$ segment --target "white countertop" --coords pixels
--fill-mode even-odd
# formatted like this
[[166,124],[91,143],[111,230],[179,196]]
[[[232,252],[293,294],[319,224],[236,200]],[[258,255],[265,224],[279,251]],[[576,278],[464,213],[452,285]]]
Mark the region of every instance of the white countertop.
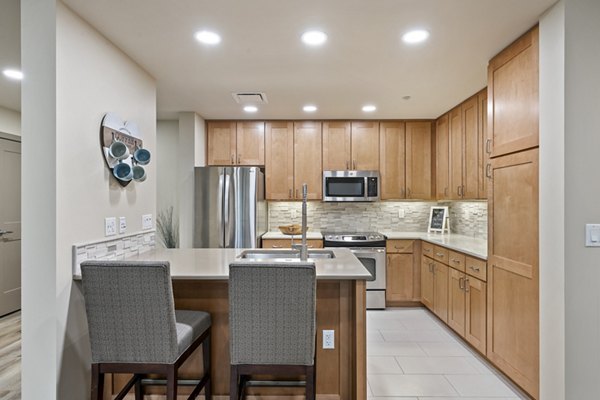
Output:
[[380,233],[382,233],[389,239],[418,239],[446,247],[452,250],[458,251],[487,261],[487,240],[463,235],[449,233],[441,234],[437,233],[411,232],[403,232],[385,231]]
[[[301,235],[287,235],[282,233],[278,231],[267,232],[267,233],[263,234],[262,239],[289,239],[293,238],[295,241],[301,239]],[[319,240],[323,239],[321,232],[307,231],[307,239],[314,239]]]
[[[229,264],[235,261],[242,261],[238,256],[246,249],[165,249],[161,248],[149,251],[125,260],[130,261],[169,261],[172,279],[205,280],[227,280],[229,273]],[[334,252],[335,258],[329,259],[315,259],[317,279],[322,280],[360,280],[369,278],[370,274],[363,265],[347,248],[330,249]],[[262,263],[268,263],[268,260],[263,260]],[[75,279],[80,279],[80,276],[74,276]],[[283,251],[281,250],[272,250],[268,251]],[[252,260],[243,260],[250,262]]]

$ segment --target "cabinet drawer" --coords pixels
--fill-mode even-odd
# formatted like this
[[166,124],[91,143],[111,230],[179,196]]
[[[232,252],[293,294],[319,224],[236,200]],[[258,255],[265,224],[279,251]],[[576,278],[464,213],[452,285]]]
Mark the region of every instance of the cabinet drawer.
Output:
[[[262,248],[291,248],[292,243],[291,239],[262,239]],[[308,248],[323,248],[323,244],[322,240],[315,239],[311,239],[307,241]],[[300,238],[294,238],[294,244],[301,244]]]
[[422,255],[432,258],[433,258],[434,254],[434,245],[428,242],[423,241],[422,244]]
[[413,253],[413,248],[414,240],[387,240],[386,245],[386,251],[389,253]]
[[465,272],[470,275],[475,277],[485,282],[487,278],[487,265],[486,261],[475,258],[468,256],[466,256],[466,264],[465,262],[466,267]]
[[465,260],[466,258],[464,254],[449,250],[448,253],[448,265],[451,267],[463,272],[465,272]]
[[448,265],[448,252],[449,252],[446,248],[438,246],[434,246],[433,251],[433,255],[434,259],[435,259],[447,265]]

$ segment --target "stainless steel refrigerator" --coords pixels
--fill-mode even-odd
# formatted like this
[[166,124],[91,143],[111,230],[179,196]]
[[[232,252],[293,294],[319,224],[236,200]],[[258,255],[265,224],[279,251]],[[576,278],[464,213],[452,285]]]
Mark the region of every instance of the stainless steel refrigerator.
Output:
[[195,213],[194,248],[253,248],[260,247],[260,238],[267,229],[267,204],[265,200],[264,175],[258,167],[195,167]]

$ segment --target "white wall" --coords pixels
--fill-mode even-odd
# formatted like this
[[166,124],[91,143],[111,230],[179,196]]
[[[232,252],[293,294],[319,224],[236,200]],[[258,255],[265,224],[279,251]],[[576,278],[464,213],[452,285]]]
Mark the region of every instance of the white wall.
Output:
[[598,176],[598,166],[600,147],[600,0],[565,0],[565,263],[566,307],[566,399],[587,399],[598,398],[600,391],[600,248],[584,248],[584,227],[586,223],[600,223],[600,180]]
[[564,4],[561,0],[540,19],[540,189],[539,193],[540,201],[540,334],[540,395],[542,399],[565,399],[565,317],[564,313],[565,301],[564,276],[565,271],[564,252],[565,226],[564,210],[565,202],[564,175],[565,160],[564,109]]
[[20,112],[12,110],[2,107],[0,107],[0,132],[16,135],[21,135],[21,116]]
[[[31,151],[41,145],[55,165],[37,162],[34,168],[24,165],[24,184],[23,219],[23,252],[35,251],[39,254],[23,258],[24,269],[43,271],[48,280],[31,284],[33,272],[24,273],[23,344],[23,400],[40,399],[82,400],[89,397],[89,347],[84,307],[79,286],[72,283],[71,245],[104,238],[104,218],[108,216],[126,216],[129,232],[141,231],[141,214],[156,214],[156,161],[147,166],[147,180],[142,183],[132,183],[124,189],[116,182],[105,165],[99,142],[99,128],[103,114],[110,111],[138,124],[146,148],[156,155],[156,88],[154,80],[132,60],[58,1],[54,16],[49,5],[43,21],[50,26],[54,19],[55,31],[49,29],[42,33],[55,36],[56,45],[49,39],[35,45],[30,41],[24,44],[23,66],[29,79],[35,80],[43,73],[31,64],[33,50],[47,52],[51,61],[56,58],[55,74],[43,72],[46,79],[55,81],[55,97],[43,95],[47,102],[23,108],[23,158],[32,161]],[[40,13],[39,1],[24,0],[23,22]],[[32,233],[34,215],[43,225],[44,236]],[[26,101],[45,88],[37,86],[23,96]],[[23,30],[37,36],[39,29],[24,22]],[[41,311],[48,326],[42,326],[33,322]],[[33,187],[38,184],[47,187],[48,198]],[[47,117],[43,124],[33,121],[41,114]],[[40,289],[45,297],[24,289]],[[46,370],[48,357],[55,368]],[[48,200],[48,206],[42,201],[41,210],[32,209],[40,206],[40,199]],[[49,331],[54,333],[52,343],[47,342]],[[47,348],[41,349],[36,340],[43,341]],[[40,376],[44,376],[42,384],[38,382]]]
[[174,207],[174,215],[177,215],[178,204],[177,191],[177,171],[178,161],[177,157],[178,145],[179,125],[177,120],[173,121],[169,120],[159,120],[157,123],[157,135],[156,158],[155,156],[157,171],[157,213],[165,210],[172,206]]

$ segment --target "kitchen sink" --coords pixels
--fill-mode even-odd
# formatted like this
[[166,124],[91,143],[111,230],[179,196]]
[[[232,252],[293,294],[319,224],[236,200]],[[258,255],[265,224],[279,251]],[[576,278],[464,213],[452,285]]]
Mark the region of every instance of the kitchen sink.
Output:
[[[297,250],[285,250],[256,249],[252,250],[245,250],[237,256],[242,259],[255,260],[283,260],[300,261],[300,252]],[[330,259],[335,258],[334,252],[330,250],[308,250],[308,260],[323,259]]]

